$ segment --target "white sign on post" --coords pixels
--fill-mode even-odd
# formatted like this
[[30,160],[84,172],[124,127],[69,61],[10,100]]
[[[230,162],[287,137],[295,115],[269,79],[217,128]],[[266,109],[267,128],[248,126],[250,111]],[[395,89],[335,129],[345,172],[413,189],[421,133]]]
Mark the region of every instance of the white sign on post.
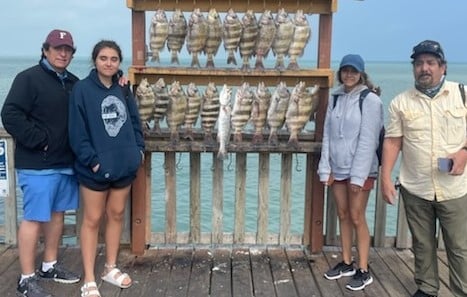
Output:
[[7,140],[4,139],[0,140],[0,196],[5,197],[9,195],[9,187],[8,176],[7,151],[7,146],[6,141]]

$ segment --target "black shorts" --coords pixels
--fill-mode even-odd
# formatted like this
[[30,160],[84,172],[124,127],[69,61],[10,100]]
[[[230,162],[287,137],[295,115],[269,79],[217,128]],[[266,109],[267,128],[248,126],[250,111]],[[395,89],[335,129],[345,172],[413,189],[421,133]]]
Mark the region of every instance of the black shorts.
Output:
[[97,182],[94,180],[81,177],[78,178],[80,184],[92,190],[97,191],[105,191],[112,188],[123,188],[128,186],[132,184],[132,183],[136,177],[136,175],[132,175],[134,176],[125,177],[115,181],[111,181],[103,183],[101,182]]

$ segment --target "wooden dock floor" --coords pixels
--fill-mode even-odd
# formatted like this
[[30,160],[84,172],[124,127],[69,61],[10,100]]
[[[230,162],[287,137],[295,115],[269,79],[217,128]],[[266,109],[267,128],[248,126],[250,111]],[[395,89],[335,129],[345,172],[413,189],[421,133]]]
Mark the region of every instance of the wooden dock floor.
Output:
[[[123,248],[119,257],[119,266],[133,277],[134,285],[128,289],[120,289],[100,281],[98,283],[102,297],[150,296],[155,297],[205,297],[209,296],[222,297],[275,297],[326,297],[337,296],[405,297],[410,296],[416,289],[413,279],[413,253],[409,250],[400,250],[388,248],[371,248],[370,269],[375,282],[361,291],[354,292],[345,288],[347,278],[331,281],[324,279],[323,273],[340,260],[338,247],[326,247],[322,253],[310,255],[301,247],[217,247],[187,247],[162,247],[147,250],[143,256],[135,256]],[[16,248],[0,244],[0,297],[14,296],[19,272],[18,252]],[[60,251],[60,261],[71,270],[82,273],[81,257],[79,247],[63,247]],[[81,283],[70,285],[41,281],[55,296],[75,297],[79,295]],[[438,296],[448,297],[453,295],[448,288],[448,270],[445,252],[440,251],[438,256],[439,270],[442,286]],[[97,263],[97,276],[101,273],[104,263],[103,249],[99,247]]]

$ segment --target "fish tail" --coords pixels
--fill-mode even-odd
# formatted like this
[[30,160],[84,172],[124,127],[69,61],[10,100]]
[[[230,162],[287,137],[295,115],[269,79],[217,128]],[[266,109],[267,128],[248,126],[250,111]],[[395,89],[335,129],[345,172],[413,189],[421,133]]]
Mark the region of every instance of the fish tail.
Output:
[[176,51],[172,51],[171,58],[171,63],[174,64],[180,64],[179,62],[178,55]]
[[237,63],[235,57],[234,52],[230,51],[228,54],[227,64],[232,64],[237,65]]

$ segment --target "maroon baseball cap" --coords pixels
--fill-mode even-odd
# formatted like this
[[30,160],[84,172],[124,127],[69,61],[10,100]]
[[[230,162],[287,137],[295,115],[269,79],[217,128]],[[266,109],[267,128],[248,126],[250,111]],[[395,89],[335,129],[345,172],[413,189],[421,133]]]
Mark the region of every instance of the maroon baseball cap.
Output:
[[57,29],[50,31],[44,43],[48,43],[51,47],[68,46],[74,49],[74,45],[72,35],[68,31]]

